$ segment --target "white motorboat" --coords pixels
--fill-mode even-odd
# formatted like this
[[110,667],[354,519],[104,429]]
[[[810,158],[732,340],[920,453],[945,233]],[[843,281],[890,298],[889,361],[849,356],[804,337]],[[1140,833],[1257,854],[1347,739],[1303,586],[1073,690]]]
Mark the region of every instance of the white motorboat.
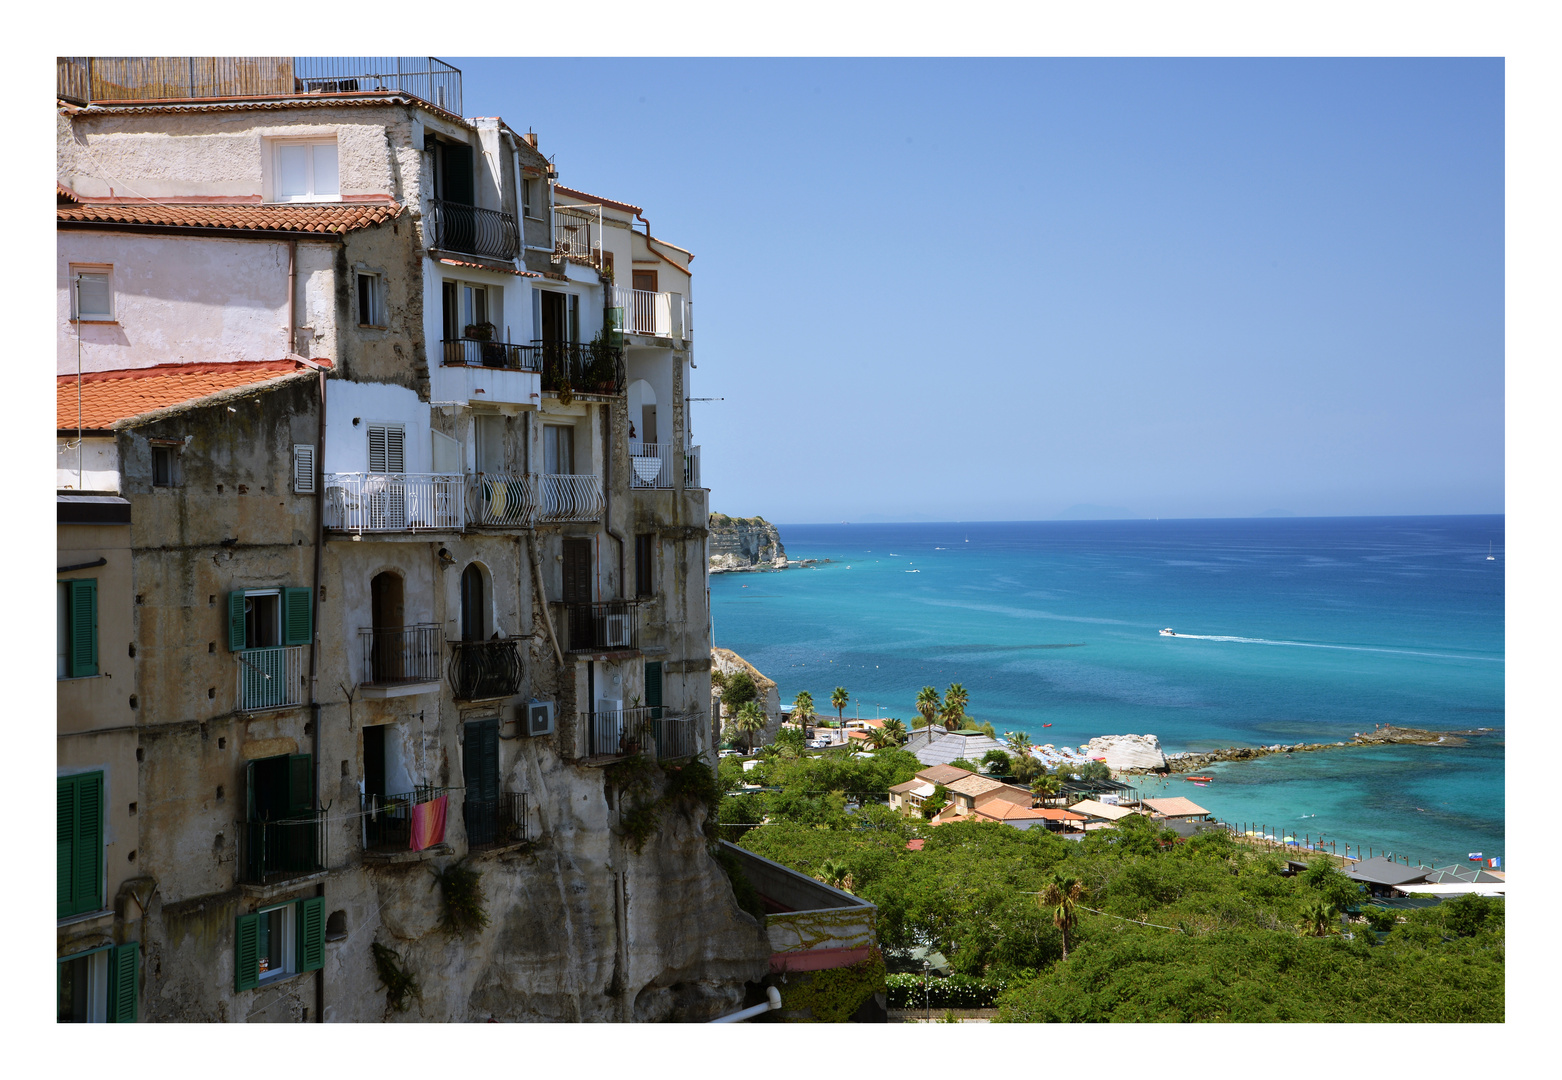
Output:
[[1160,636],[1176,636],[1175,631],[1170,628],[1165,628],[1159,631]]

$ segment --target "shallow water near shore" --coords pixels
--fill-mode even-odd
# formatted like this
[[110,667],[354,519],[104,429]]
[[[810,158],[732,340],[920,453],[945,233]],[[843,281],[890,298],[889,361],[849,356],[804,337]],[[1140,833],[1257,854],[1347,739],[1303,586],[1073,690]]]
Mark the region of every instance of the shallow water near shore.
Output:
[[1154,732],[1168,752],[1284,742],[1344,740],[1379,723],[1443,730],[1493,729],[1463,748],[1393,746],[1331,750],[1212,765],[1208,787],[1170,779],[1165,792],[1186,795],[1222,817],[1358,845],[1440,864],[1464,860],[1467,853],[1504,854],[1504,755],[1503,517],[1469,517],[779,526],[789,557],[834,560],[818,568],[711,578],[715,644],[738,651],[779,684],[784,703],[806,688],[824,713],[832,687],[843,684],[853,695],[846,714],[917,720],[913,700],[921,685],[965,684],[972,716],[1043,743],[1075,746],[1100,734]]

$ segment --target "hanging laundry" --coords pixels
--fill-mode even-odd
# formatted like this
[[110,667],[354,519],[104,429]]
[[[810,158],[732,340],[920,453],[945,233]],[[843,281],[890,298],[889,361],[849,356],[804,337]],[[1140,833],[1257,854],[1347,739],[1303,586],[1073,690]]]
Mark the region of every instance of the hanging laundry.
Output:
[[414,805],[411,818],[411,850],[420,851],[444,841],[446,821],[447,795],[441,795],[431,801]]

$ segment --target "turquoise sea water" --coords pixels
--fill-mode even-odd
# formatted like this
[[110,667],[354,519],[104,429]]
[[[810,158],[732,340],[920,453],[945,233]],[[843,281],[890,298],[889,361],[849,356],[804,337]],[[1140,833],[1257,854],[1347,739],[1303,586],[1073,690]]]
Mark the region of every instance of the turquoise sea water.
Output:
[[833,686],[844,685],[853,696],[847,715],[916,717],[913,701],[920,686],[963,682],[970,695],[969,714],[1002,730],[1024,730],[1034,742],[1074,746],[1102,734],[1154,733],[1168,752],[1281,742],[1346,740],[1380,722],[1450,731],[1491,728],[1462,750],[1415,747],[1352,748],[1215,766],[1208,788],[1170,779],[1166,793],[1186,795],[1224,818],[1388,851],[1441,865],[1473,853],[1504,854],[1504,518],[1463,517],[779,526],[789,557],[834,560],[818,569],[715,576],[711,582],[715,644],[738,652],[779,683],[783,702],[806,688],[824,712]]

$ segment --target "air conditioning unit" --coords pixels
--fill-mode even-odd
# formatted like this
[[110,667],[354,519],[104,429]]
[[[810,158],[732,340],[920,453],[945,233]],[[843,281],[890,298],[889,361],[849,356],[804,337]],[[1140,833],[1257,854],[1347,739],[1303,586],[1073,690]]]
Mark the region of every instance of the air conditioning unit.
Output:
[[522,733],[528,736],[538,736],[554,733],[553,701],[533,700],[524,705],[524,711]]
[[609,614],[605,617],[604,634],[604,645],[608,648],[628,648],[631,643],[631,629],[630,616],[626,614]]

